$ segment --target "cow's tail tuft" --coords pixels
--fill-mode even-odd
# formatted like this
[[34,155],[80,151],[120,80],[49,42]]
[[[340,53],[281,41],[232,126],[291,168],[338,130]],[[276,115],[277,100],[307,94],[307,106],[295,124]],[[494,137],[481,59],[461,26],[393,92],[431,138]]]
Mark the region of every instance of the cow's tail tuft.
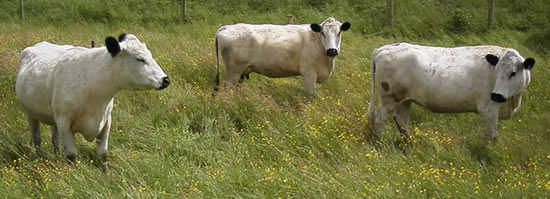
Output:
[[371,128],[373,127],[374,123],[374,117],[375,117],[374,113],[376,89],[376,79],[375,81],[376,73],[376,65],[375,58],[377,54],[377,50],[375,50],[371,56],[371,85],[370,100],[368,108],[368,118],[370,125],[371,123]]
[[215,86],[214,91],[218,91],[219,89],[220,82],[219,81],[219,62],[218,45],[218,39],[216,35],[215,41],[215,45],[216,65],[216,69],[215,82]]

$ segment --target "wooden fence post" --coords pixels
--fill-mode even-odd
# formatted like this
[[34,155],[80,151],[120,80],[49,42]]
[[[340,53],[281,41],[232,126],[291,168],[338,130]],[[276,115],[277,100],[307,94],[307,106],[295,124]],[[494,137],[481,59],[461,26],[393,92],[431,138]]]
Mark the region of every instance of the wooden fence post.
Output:
[[391,26],[393,25],[393,0],[386,0],[387,5],[386,8],[386,15],[388,24]]
[[494,10],[494,6],[495,0],[488,0],[488,25],[487,27],[489,31],[492,27]]
[[19,0],[19,15],[21,20],[24,20],[24,2],[23,0]]
[[293,16],[290,14],[288,14],[287,17],[287,24],[293,24]]
[[187,1],[186,0],[182,0],[182,6],[181,4],[182,8],[182,20],[184,21],[186,20],[187,4],[186,5]]

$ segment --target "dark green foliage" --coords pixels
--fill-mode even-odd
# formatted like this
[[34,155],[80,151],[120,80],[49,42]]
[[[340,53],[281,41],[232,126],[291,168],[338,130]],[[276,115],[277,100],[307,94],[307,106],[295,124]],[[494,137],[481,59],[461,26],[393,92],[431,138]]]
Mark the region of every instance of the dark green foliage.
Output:
[[[327,16],[333,16],[353,23],[354,30],[367,34],[376,33],[384,30],[383,22],[385,17],[386,2],[382,0],[348,0],[338,1],[316,0],[282,0],[278,1],[244,0],[221,1],[215,0],[188,0],[187,17],[186,21],[193,23],[202,22],[221,24],[241,22],[258,23],[285,23],[287,14],[295,16],[295,23],[306,23],[319,22]],[[115,24],[178,24],[184,22],[181,18],[181,0],[162,0],[158,1],[138,0],[111,1],[105,0],[69,0],[63,1],[53,0],[25,1],[26,20],[32,23],[42,24],[47,23],[60,24],[81,23],[82,21]],[[414,1],[394,1],[394,29],[398,35],[427,38],[435,36],[446,30],[458,33],[466,31],[483,32],[487,23],[487,2],[474,0],[463,1],[441,0],[416,0]],[[550,19],[550,4],[542,0],[528,0],[524,1],[502,0],[495,3],[495,28],[511,28],[523,31],[539,28],[548,24]],[[0,20],[6,21],[17,19],[18,5],[17,1],[0,1]]]
[[466,31],[471,24],[470,22],[470,18],[465,12],[460,9],[456,9],[458,10],[455,10],[453,15],[451,19],[447,25],[447,29],[452,32],[456,33],[460,33]]

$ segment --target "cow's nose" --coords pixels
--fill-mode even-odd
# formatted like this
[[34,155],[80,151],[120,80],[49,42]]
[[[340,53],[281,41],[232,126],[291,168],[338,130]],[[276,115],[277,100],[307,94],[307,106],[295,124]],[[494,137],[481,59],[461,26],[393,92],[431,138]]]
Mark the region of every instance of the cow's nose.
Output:
[[491,93],[491,100],[492,100],[496,102],[501,103],[506,102],[506,98],[505,98],[500,94],[495,93]]
[[167,76],[165,77],[163,77],[161,81],[162,81],[161,84],[161,86],[157,89],[160,90],[166,88],[170,83],[169,77]]
[[326,52],[326,55],[332,57],[337,56],[338,54],[338,50],[334,48],[330,48],[332,49],[328,49]]

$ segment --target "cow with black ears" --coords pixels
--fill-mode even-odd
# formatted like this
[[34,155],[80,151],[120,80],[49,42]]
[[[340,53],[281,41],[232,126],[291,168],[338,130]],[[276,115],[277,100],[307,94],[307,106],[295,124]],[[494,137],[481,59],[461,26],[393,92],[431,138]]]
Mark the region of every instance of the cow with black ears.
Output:
[[57,153],[59,144],[63,144],[66,158],[71,163],[76,161],[77,149],[74,142],[74,133],[81,133],[87,141],[96,140],[97,146],[96,151],[102,163],[103,170],[107,172],[107,165],[106,158],[114,97],[119,91],[124,89],[128,90],[163,89],[167,87],[170,82],[168,77],[153,58],[151,53],[147,48],[136,36],[129,34],[122,34],[116,39],[110,36],[105,39],[106,47],[88,48],[66,45],[58,45],[45,42],[41,42],[22,51],[16,81],[16,95],[27,117],[31,133],[31,141],[37,148],[41,145],[39,126],[40,122],[51,126],[52,140],[55,152]]
[[[522,95],[531,81],[531,71],[536,61],[532,58],[524,58],[514,49],[495,46],[471,46],[452,48],[435,47],[414,45],[406,43],[398,43],[383,46],[374,50],[371,57],[371,70],[372,74],[371,87],[371,97],[368,109],[370,129],[375,137],[379,139],[385,122],[393,115],[398,128],[403,137],[408,138],[408,119],[411,102],[434,112],[443,113],[453,113],[472,112],[479,113],[484,123],[486,139],[494,142],[497,138],[498,120],[509,119],[513,113],[517,111],[521,104]],[[378,110],[374,111],[376,90],[379,90],[380,104]]]
[[217,69],[215,78],[216,90],[219,85],[219,58],[218,54],[220,50],[222,55],[226,71],[225,87],[230,88],[241,83],[243,79],[253,72],[274,78],[302,75],[304,81],[305,91],[308,96],[315,96],[317,84],[328,80],[331,75],[335,65],[335,57],[340,54],[341,38],[341,33],[348,30],[352,24],[348,22],[340,22],[332,17],[330,17],[320,24],[284,25],[262,24],[241,24],[227,25],[220,27],[216,33],[215,47],[216,51],[216,65]]

